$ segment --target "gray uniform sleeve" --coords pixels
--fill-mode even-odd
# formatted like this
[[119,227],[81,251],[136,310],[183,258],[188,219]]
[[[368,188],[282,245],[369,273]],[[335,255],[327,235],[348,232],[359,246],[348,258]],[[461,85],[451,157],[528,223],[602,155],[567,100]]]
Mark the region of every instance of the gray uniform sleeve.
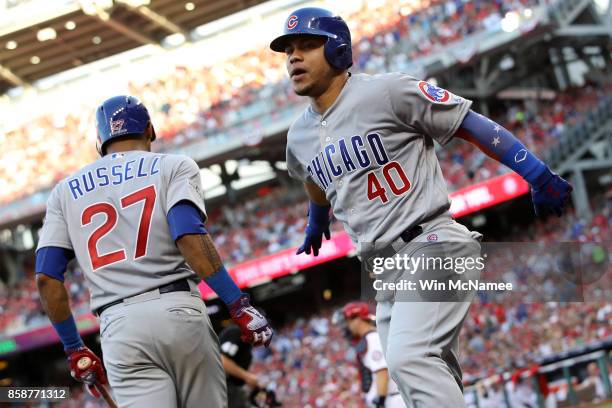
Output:
[[68,226],[64,217],[60,197],[60,188],[61,184],[58,184],[52,191],[48,199],[47,204],[46,212],[38,243],[37,250],[44,247],[59,247],[71,250],[73,249],[68,230]]
[[391,107],[398,120],[415,131],[431,137],[442,145],[448,144],[469,111],[472,101],[463,98],[453,94],[448,91],[433,85],[425,81],[420,81],[404,73],[390,74],[385,82],[391,103]]
[[289,175],[293,178],[299,180],[303,182],[310,182],[311,178],[307,171],[302,164],[296,157],[292,151],[291,147],[288,142],[286,152],[286,163]]
[[166,198],[166,213],[176,204],[181,201],[186,200],[194,204],[201,212],[205,219],[207,217],[205,208],[204,197],[200,174],[200,170],[194,160],[186,156],[174,156],[179,158],[171,162],[170,168],[165,169],[168,173],[168,186]]

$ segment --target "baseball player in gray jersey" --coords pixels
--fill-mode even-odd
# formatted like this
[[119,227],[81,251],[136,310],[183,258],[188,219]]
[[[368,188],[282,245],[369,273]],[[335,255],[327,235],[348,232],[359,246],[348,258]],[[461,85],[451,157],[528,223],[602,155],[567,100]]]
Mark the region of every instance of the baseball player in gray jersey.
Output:
[[[503,127],[469,109],[472,102],[440,88],[402,73],[375,75],[353,75],[347,71],[352,64],[350,31],[343,19],[321,8],[302,8],[290,14],[286,21],[283,34],[269,44],[272,50],[286,54],[286,65],[295,93],[310,98],[310,104],[291,126],[287,138],[287,167],[291,176],[304,182],[310,201],[305,241],[298,251],[317,256],[324,236],[329,239],[330,208],[352,238],[362,256],[365,248],[391,246],[395,253],[408,255],[445,256],[430,241],[463,243],[460,256],[480,256],[480,235],[455,222],[449,213],[450,204],[444,179],[434,149],[434,140],[443,146],[457,136],[469,141],[522,176],[530,183],[536,215],[550,210],[560,215],[570,195],[571,185],[553,172]],[[377,293],[377,324],[390,375],[397,384],[407,405],[418,407],[465,407],[457,353],[457,339],[470,302],[416,301],[397,301],[395,293]]]
[[[218,340],[213,330],[197,286],[202,278],[229,307],[230,315],[241,330],[243,340],[256,345],[268,345],[273,333],[265,318],[255,310],[227,273],[204,226],[206,212],[198,165],[186,156],[151,153],[149,147],[156,136],[147,111],[136,97],[118,96],[103,102],[96,113],[100,159],[58,183],[49,197],[46,215],[37,250],[36,269],[38,287],[43,305],[64,346],[72,376],[87,385],[92,394],[99,396],[96,384],[110,383],[120,407],[227,407],[225,375],[220,358]],[[84,345],[78,333],[63,283],[66,264],[75,256],[84,272],[91,294],[91,308],[100,317],[100,333],[106,373],[100,359]]]

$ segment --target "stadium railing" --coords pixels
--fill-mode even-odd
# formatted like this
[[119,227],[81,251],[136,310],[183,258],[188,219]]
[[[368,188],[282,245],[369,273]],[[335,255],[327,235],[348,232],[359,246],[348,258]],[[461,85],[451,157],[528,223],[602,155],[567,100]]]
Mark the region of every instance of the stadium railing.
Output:
[[[530,389],[535,395],[538,407],[547,407],[547,399],[554,398],[557,407],[570,407],[592,402],[595,396],[594,389],[586,389],[579,387],[576,373],[579,367],[591,362],[595,362],[599,369],[599,379],[602,384],[607,399],[612,398],[612,387],[608,368],[611,361],[612,339],[596,342],[555,355],[551,356],[537,364],[512,371],[504,371],[486,378],[469,381],[464,391],[469,408],[479,408],[483,395],[483,391],[490,391],[492,387],[497,386],[502,394],[504,405],[499,408],[516,408],[523,405],[512,404],[512,394],[518,380],[528,381],[531,385]],[[559,398],[560,394],[566,398]]]
[[589,113],[584,120],[567,129],[560,135],[558,143],[550,148],[544,154],[545,161],[553,168],[558,168],[578,149],[588,143],[600,136],[599,133],[612,130],[612,95],[599,102],[598,106]]

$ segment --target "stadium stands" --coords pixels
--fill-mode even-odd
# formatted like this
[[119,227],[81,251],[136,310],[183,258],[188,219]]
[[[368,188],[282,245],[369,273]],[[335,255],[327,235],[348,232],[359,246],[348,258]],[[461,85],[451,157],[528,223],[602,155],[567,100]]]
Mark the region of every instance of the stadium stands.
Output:
[[[290,91],[280,56],[263,47],[209,69],[202,66],[178,66],[171,76],[159,78],[151,82],[130,84],[131,93],[140,97],[151,110],[159,138],[158,149],[166,149],[187,144],[201,138],[212,138],[221,141],[228,137],[239,137],[246,124],[263,120],[272,120],[280,108],[286,108],[303,102]],[[380,72],[389,68],[401,68],[400,59],[426,54],[445,44],[477,31],[488,30],[496,20],[497,27],[503,15],[510,10],[520,11],[538,4],[535,0],[480,2],[469,3],[436,1],[419,3],[415,8],[388,0],[373,12],[365,7],[346,19],[351,22],[355,40],[355,58],[357,70],[372,73]],[[70,107],[70,114],[45,115],[28,122],[0,137],[3,147],[0,157],[0,203],[5,203],[48,187],[95,158],[93,120],[93,106],[88,106],[80,101]]]
[[[301,243],[305,221],[306,201],[301,189],[289,189],[277,188],[269,191],[263,196],[253,198],[232,208],[224,206],[223,211],[212,209],[207,224],[222,257],[229,266],[266,255]],[[599,242],[612,239],[610,203],[598,203],[599,210],[589,224],[570,213],[562,219],[548,218],[545,223],[538,222],[529,230],[517,237],[506,237],[508,241],[526,241],[531,240],[549,244],[564,240],[582,242]],[[43,317],[34,282],[32,269],[23,272],[24,279],[13,288],[0,287],[0,330],[9,334],[48,323]],[[76,263],[72,263],[67,275],[74,309],[82,314],[88,311],[88,296],[81,271]],[[342,230],[342,226],[336,222],[332,228],[333,232]]]

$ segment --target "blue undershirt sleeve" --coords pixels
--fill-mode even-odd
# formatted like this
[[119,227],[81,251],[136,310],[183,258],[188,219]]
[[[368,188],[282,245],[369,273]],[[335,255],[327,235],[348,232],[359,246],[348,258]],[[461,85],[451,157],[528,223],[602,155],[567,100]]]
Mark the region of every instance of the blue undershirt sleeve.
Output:
[[174,205],[168,212],[167,217],[170,230],[174,241],[184,235],[191,234],[206,234],[207,232],[204,226],[204,220],[200,211],[196,206],[196,205],[187,200],[183,200]]
[[460,127],[468,133],[475,142],[483,148],[485,152],[511,169],[521,176],[531,185],[538,187],[550,177],[550,171],[546,165],[531,152],[514,136],[507,129],[487,118],[471,110],[464,119]]
[[64,276],[68,264],[75,256],[73,251],[65,248],[50,246],[40,248],[36,253],[36,258],[35,269],[36,273],[42,273],[58,280],[64,283]]

